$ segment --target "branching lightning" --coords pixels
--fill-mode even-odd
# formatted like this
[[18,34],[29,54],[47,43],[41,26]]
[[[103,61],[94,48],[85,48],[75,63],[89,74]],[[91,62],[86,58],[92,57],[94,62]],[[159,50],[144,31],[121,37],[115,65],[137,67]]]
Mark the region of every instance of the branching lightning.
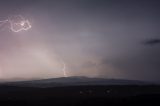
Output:
[[[1,27],[4,28],[3,26],[4,26],[10,29],[11,31],[16,32],[26,31],[32,28],[30,21],[24,18],[24,17],[20,15],[17,15],[13,16],[8,18],[8,19],[1,21],[0,22],[0,29]],[[64,77],[68,77],[66,71],[66,65],[64,61],[62,60],[61,59],[61,64],[64,66],[62,67],[63,75]],[[36,56],[40,56],[38,55],[36,54]],[[43,60],[45,60],[44,58]]]
[[30,29],[32,28],[30,27],[32,27],[30,22],[28,22],[30,21],[24,18],[24,17],[20,15],[16,15],[16,16],[9,17],[8,19],[1,21],[0,22],[0,27],[8,23],[9,23],[9,29],[14,32],[26,31]]

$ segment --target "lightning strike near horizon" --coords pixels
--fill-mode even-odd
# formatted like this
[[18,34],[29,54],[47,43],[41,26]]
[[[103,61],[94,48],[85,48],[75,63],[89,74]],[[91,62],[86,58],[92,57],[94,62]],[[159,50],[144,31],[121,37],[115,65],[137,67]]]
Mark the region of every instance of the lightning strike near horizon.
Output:
[[10,25],[8,27],[11,31],[16,32],[26,31],[30,29],[32,28],[30,27],[32,27],[30,22],[28,22],[30,21],[24,18],[24,17],[20,15],[16,15],[16,16],[9,17],[8,19],[1,21],[0,22],[0,27],[6,24],[6,25]]
[[64,77],[68,77],[66,73],[66,65],[63,61],[62,63],[63,65],[63,69],[62,69]]

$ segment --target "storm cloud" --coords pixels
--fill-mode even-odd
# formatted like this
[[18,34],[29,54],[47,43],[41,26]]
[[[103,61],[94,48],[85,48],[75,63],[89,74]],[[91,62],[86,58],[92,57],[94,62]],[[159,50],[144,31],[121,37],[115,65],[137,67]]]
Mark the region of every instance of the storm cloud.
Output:
[[160,39],[151,39],[146,41],[145,40],[144,44],[149,45],[155,45],[160,44]]
[[[27,18],[32,24],[32,29],[26,32],[17,33],[13,33],[7,30],[1,31],[0,34],[0,58],[2,77],[5,78],[13,78],[21,76],[27,78],[37,78],[60,77],[64,75],[59,71],[53,71],[56,70],[61,70],[61,66],[60,61],[63,60],[66,64],[67,76],[83,76],[94,77],[115,78],[134,79],[139,80],[160,81],[160,46],[145,46],[148,45],[159,45],[159,39],[153,40],[149,38],[159,38],[160,13],[160,3],[156,0],[79,0],[14,0],[14,2],[7,0],[1,0],[0,7],[0,19],[5,19],[11,14],[20,14]],[[142,44],[143,40],[146,42]]]

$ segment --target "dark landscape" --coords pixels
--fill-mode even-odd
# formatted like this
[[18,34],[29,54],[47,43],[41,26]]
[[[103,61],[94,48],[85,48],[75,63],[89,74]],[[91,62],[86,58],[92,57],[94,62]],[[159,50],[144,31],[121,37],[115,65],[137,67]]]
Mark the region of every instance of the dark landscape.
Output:
[[[68,78],[63,78],[47,79],[43,80],[27,81],[1,83],[0,90],[0,103],[6,105],[48,105],[50,104],[58,106],[61,105],[88,105],[86,106],[93,105],[128,105],[133,104],[131,105],[148,104],[156,104],[156,103],[160,104],[159,100],[160,96],[160,86],[155,84],[148,83],[139,81],[111,79],[100,79],[80,77],[72,77]],[[101,81],[101,84],[98,84],[99,81]]]

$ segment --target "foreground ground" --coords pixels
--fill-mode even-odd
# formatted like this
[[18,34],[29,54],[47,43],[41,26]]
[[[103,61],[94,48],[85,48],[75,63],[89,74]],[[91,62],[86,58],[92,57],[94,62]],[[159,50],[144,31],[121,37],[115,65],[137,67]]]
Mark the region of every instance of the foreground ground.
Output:
[[152,105],[158,103],[160,106],[160,86],[150,85],[136,86],[138,85],[124,85],[100,86],[93,85],[91,86],[76,86],[56,87],[43,88],[29,87],[25,87],[9,86],[1,85],[0,88],[0,103],[4,105],[29,105],[27,106],[34,105],[56,105],[54,106],[67,105],[71,106],[74,105],[88,105],[86,106],[95,105],[99,106],[106,105],[135,105],[150,104]]

